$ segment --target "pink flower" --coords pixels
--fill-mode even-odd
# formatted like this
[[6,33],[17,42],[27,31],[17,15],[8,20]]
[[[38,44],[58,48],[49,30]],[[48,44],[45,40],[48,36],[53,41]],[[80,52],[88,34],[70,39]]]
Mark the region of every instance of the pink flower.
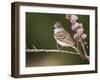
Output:
[[86,34],[82,34],[81,37],[81,39],[84,39],[88,36]]
[[76,22],[78,18],[79,17],[75,15],[71,15],[71,22],[72,24],[76,23]]
[[76,33],[80,36],[82,33],[83,35],[84,29],[82,28],[80,28],[76,30]]
[[71,29],[73,30],[71,31],[75,31],[79,26],[79,23],[76,22],[76,23],[72,25]]

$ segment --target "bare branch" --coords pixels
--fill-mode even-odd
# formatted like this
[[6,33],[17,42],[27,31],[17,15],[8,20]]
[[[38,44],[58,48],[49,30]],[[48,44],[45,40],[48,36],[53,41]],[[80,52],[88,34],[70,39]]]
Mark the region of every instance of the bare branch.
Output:
[[33,44],[32,46],[36,51],[37,49]]
[[[71,54],[78,55],[80,56],[81,55],[75,52],[68,51],[64,50],[50,49],[26,49],[26,52],[55,52],[60,53],[58,52]],[[85,56],[85,60],[86,58],[89,62],[89,56]]]
[[72,54],[79,55],[78,53],[69,51],[63,50],[51,49],[26,49],[26,52],[59,52]]

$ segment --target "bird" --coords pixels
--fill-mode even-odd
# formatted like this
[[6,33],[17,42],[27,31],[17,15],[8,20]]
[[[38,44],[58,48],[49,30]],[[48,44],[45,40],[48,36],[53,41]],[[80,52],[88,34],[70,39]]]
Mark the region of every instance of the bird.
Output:
[[82,52],[74,45],[76,45],[75,42],[71,36],[67,31],[68,30],[65,30],[61,23],[62,22],[56,21],[58,22],[55,22],[53,26],[54,32],[54,39],[56,40],[57,48],[57,49],[61,49],[59,48],[59,44],[61,47],[72,47],[77,53],[78,54],[79,54],[81,58],[86,59],[86,58]]
[[[56,21],[58,22],[55,22],[53,26],[54,32],[54,40],[55,38],[57,45],[58,50],[59,49],[58,45],[60,45],[62,47],[71,47],[69,46],[73,47],[75,44],[75,43],[71,36],[64,28],[61,23],[62,22]],[[75,47],[74,46],[74,48],[75,48]]]

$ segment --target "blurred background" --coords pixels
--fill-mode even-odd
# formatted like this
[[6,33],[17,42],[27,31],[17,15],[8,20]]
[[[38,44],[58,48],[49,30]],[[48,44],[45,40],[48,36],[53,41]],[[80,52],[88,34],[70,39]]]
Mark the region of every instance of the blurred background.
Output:
[[[53,29],[52,29],[55,22],[57,21],[61,22],[64,28],[69,32],[72,37],[73,37],[73,32],[71,30],[71,24],[69,20],[66,20],[65,15],[66,14],[56,14],[40,13],[35,13],[27,12],[26,15],[26,48],[31,49],[33,44],[36,48],[41,49],[56,49],[56,42],[53,35],[54,35],[53,33]],[[50,53],[43,52],[39,53],[41,52],[35,52],[29,53],[31,52],[26,52],[26,67],[47,66],[53,66],[70,65],[77,65],[88,64],[90,63],[86,60],[83,60],[80,56],[76,55],[74,55],[67,53],[50,52]],[[86,43],[87,41],[88,45],[89,46],[89,16],[87,15],[77,15],[79,19],[78,18],[78,22],[79,22],[83,23],[85,31],[84,31],[87,35]],[[71,48],[64,48],[65,50],[70,51],[75,51]],[[89,47],[86,50],[89,56]]]

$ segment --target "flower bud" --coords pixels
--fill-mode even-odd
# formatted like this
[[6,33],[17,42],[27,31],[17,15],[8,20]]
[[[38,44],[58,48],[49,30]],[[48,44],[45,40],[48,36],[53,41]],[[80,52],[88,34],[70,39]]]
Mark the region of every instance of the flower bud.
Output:
[[79,38],[78,37],[77,33],[75,33],[73,38],[75,39]]
[[76,23],[76,22],[78,18],[79,17],[75,15],[71,15],[71,20],[70,20],[72,24]]
[[81,40],[82,38],[83,40],[88,36],[86,34],[82,34],[81,36]]
[[70,20],[70,15],[67,15],[66,13],[65,18]]
[[82,34],[83,34],[84,29],[82,28],[78,28],[76,32],[79,36]]
[[79,23],[79,27],[82,28],[83,28],[83,24],[81,23]]
[[76,23],[72,25],[71,29],[73,30],[71,31],[77,31],[75,30],[79,27],[79,23],[76,22]]

